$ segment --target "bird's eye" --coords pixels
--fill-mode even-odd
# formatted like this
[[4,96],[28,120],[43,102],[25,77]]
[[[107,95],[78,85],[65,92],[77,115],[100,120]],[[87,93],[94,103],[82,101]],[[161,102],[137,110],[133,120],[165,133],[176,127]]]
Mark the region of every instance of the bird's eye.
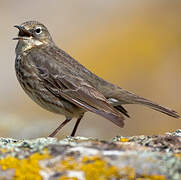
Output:
[[41,27],[37,27],[35,30],[36,34],[40,34],[42,31]]

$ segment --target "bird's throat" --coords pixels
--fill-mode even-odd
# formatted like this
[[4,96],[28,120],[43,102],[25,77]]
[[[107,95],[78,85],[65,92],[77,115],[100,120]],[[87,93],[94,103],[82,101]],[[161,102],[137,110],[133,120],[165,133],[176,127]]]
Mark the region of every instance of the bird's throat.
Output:
[[43,45],[43,41],[42,43],[41,41],[31,38],[27,39],[23,39],[18,41],[16,48],[16,54],[21,54],[28,53],[26,52],[33,48],[39,46]]

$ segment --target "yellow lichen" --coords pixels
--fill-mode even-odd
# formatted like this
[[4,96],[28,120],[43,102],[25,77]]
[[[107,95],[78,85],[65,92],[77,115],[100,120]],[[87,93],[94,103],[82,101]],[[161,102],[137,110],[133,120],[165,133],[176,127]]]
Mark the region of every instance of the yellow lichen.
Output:
[[142,178],[138,178],[135,180],[146,180],[144,179],[149,180],[166,180],[165,176],[163,175],[142,175]]
[[127,138],[122,138],[121,137],[120,142],[129,142],[129,139]]
[[114,166],[109,165],[106,161],[103,160],[99,157],[93,156],[91,157],[84,157],[81,164],[80,169],[81,170],[85,173],[86,180],[95,180],[99,179],[101,180],[105,180],[109,178],[116,178],[120,177],[119,174],[119,170]]
[[78,180],[78,178],[74,177],[68,177],[63,175],[63,176],[60,177],[59,180]]
[[[136,176],[137,176],[134,168],[128,166],[126,167],[118,168],[112,165],[111,165],[106,161],[102,159],[98,156],[85,156],[79,161],[78,161],[71,157],[67,157],[63,160],[62,160],[57,168],[58,171],[66,171],[71,170],[80,171],[84,172],[85,179],[88,180],[105,180],[113,178],[118,179],[125,178],[129,180],[164,180],[166,179],[165,176],[161,175],[150,175],[142,174],[140,178],[136,178]],[[73,178],[73,177],[68,177],[68,173],[67,176],[62,176],[60,179],[60,180],[76,180],[76,177]]]
[[[84,172],[85,178],[87,180],[105,180],[113,178],[118,179],[123,177],[132,180],[135,178],[135,171],[134,169],[130,167],[118,168],[112,165],[111,165],[106,161],[97,156],[84,156],[81,161],[77,161],[73,158],[72,157],[68,157],[61,161],[58,167],[57,168],[58,171],[67,171],[69,170],[82,171]],[[62,180],[62,176],[60,179]]]
[[122,167],[120,170],[120,174],[122,178],[123,177],[127,179],[131,180],[135,179],[136,176],[135,169],[131,167],[127,166],[126,167]]
[[63,167],[63,169],[73,170],[77,167],[77,163],[75,163],[75,159],[72,157],[70,156],[65,159],[61,161],[61,167]]
[[4,148],[0,148],[0,152],[4,153],[8,152],[8,150]]
[[181,158],[181,153],[177,153],[174,155],[178,158]]
[[41,154],[39,153],[35,153],[29,157],[21,160],[11,156],[9,156],[1,160],[0,161],[0,165],[2,170],[13,169],[15,169],[15,172],[14,179],[22,180],[26,179],[31,180],[37,180],[42,179],[40,175],[39,176],[40,167],[38,161],[44,159],[49,158],[50,156],[47,151],[45,151]]

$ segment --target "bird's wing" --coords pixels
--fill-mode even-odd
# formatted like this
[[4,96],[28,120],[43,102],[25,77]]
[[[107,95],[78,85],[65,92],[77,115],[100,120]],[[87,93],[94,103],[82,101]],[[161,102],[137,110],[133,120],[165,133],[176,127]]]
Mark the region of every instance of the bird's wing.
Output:
[[112,106],[104,96],[104,95],[97,91],[96,89],[86,82],[81,78],[70,75],[55,74],[49,73],[51,72],[50,68],[49,70],[44,67],[40,66],[42,67],[38,67],[39,75],[41,80],[43,80],[46,88],[52,93],[57,96],[60,96],[64,98],[68,101],[78,106],[87,111],[90,111],[100,115],[108,119],[117,125],[117,126],[122,127],[124,126],[124,118],[122,114]]

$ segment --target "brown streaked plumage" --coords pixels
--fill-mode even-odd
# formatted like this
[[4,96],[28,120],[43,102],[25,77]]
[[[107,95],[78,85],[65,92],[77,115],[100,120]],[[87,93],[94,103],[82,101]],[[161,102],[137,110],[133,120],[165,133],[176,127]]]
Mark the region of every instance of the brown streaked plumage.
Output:
[[100,115],[111,121],[119,127],[124,127],[124,115],[129,117],[128,113],[122,105],[127,104],[137,104],[144,105],[166,114],[175,118],[179,118],[179,115],[174,111],[157,104],[153,102],[138,96],[110,83],[95,75],[62,50],[57,47],[53,41],[46,27],[42,24],[36,21],[29,21],[15,27],[19,29],[18,37],[13,39],[19,40],[16,49],[16,57],[15,66],[17,78],[25,92],[38,104],[42,107],[52,112],[65,115],[67,119],[49,136],[54,136],[60,129],[74,117],[78,119],[71,135],[74,136],[81,119],[87,110]]

